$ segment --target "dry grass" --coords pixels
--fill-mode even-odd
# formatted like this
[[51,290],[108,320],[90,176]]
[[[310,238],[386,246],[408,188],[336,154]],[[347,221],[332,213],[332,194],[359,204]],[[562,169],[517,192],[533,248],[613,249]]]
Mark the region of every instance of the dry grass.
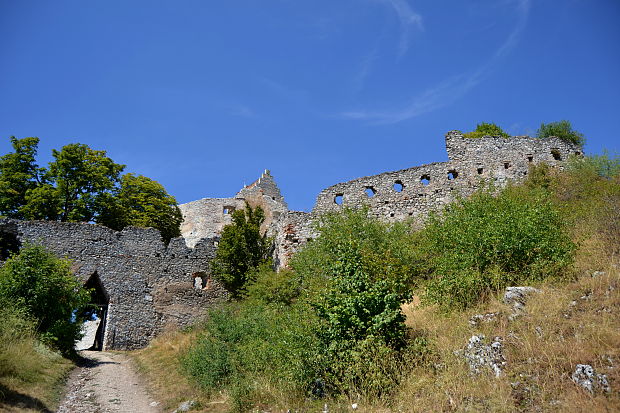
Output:
[[189,347],[196,337],[196,332],[171,331],[163,334],[153,341],[147,348],[127,353],[136,363],[140,371],[146,378],[152,394],[161,403],[164,410],[173,410],[181,403],[188,400],[195,400],[198,404],[198,410],[192,411],[209,412],[223,412],[228,411],[227,398],[222,395],[210,398],[199,390],[180,370],[179,358]]
[[[620,363],[620,272],[614,264],[590,262],[598,270],[604,270],[605,274],[592,278],[592,271],[585,272],[575,282],[561,285],[541,284],[542,293],[534,296],[528,301],[525,315],[513,321],[508,320],[509,309],[497,299],[472,311],[443,315],[434,308],[413,306],[405,308],[409,326],[433,339],[439,362],[434,366],[416,368],[402,385],[392,408],[401,411],[471,411],[512,412],[519,411],[604,412],[620,410]],[[481,333],[489,337],[500,336],[504,338],[505,353],[508,363],[503,376],[497,379],[489,375],[471,376],[466,365],[454,351],[464,347],[471,335]],[[591,395],[573,383],[570,376],[578,363],[592,365],[596,371],[607,375],[613,393]],[[500,316],[494,321],[473,327],[468,324],[471,314],[500,311]]]
[[14,368],[12,372],[5,371],[0,377],[0,412],[48,412],[55,411],[59,404],[65,378],[74,366],[72,362],[48,350],[33,339],[26,339],[11,344],[10,348],[6,348],[1,361],[6,367],[9,363]]

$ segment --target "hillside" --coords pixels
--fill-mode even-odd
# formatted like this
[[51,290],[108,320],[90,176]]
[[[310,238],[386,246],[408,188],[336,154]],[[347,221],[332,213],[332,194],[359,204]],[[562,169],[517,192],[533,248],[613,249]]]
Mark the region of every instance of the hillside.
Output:
[[[620,182],[617,159],[598,157],[572,160],[564,173],[541,166],[530,169],[528,181],[491,195],[484,191],[437,216],[420,232],[404,224],[385,224],[364,217],[364,212],[349,211],[329,217],[321,228],[321,236],[295,257],[291,270],[274,273],[262,268],[245,291],[245,297],[212,314],[211,321],[187,331],[166,334],[133,355],[166,408],[173,409],[185,400],[195,400],[195,411],[421,411],[526,411],[599,412],[620,410],[618,361],[620,356],[620,273],[619,264],[620,226]],[[364,312],[375,315],[364,321]]]

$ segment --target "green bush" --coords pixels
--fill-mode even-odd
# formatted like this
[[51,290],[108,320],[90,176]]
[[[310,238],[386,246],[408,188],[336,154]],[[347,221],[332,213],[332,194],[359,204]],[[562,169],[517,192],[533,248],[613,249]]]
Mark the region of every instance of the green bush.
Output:
[[542,123],[536,134],[537,138],[545,138],[554,136],[581,147],[585,144],[585,139],[584,135],[572,129],[570,122],[566,120],[560,120],[562,121],[547,123],[549,124]]
[[[236,404],[243,404],[241,397],[244,392],[234,390],[241,384],[252,387],[267,382],[272,387],[303,396],[310,392],[316,373],[316,363],[318,346],[315,334],[316,328],[316,319],[308,307],[298,305],[282,307],[277,305],[270,305],[257,301],[246,300],[230,303],[222,308],[211,313],[203,334],[182,359],[182,364],[186,372],[205,390],[209,392],[228,388]],[[260,393],[261,388],[252,388],[252,393]]]
[[498,136],[506,138],[511,137],[507,133],[503,131],[501,127],[493,123],[488,123],[482,122],[477,125],[474,131],[462,135],[466,138],[481,138],[484,136]]
[[319,394],[337,394],[362,395],[366,397],[377,397],[389,392],[405,369],[392,367],[397,365],[407,345],[407,337],[401,305],[412,297],[407,282],[410,270],[417,261],[417,252],[412,246],[412,231],[407,224],[390,225],[368,217],[368,209],[345,209],[342,213],[325,215],[318,226],[320,236],[292,258],[292,267],[301,280],[306,299],[313,305],[320,322],[318,334],[321,344],[319,363],[321,367],[320,385],[314,390]]
[[302,292],[300,280],[291,270],[283,269],[277,272],[273,270],[270,264],[262,264],[251,276],[251,281],[247,284],[245,297],[248,299],[258,300],[267,303],[272,303],[290,305],[294,300],[300,296]]
[[341,242],[335,251],[337,258],[330,266],[332,281],[330,287],[316,297],[314,304],[321,322],[321,328],[318,335],[322,342],[321,363],[325,367],[323,377],[326,390],[331,393],[361,394],[373,397],[389,391],[398,380],[398,374],[403,369],[393,368],[401,350],[406,344],[406,335],[405,318],[400,306],[412,297],[398,280],[373,274],[371,266],[365,265],[364,259],[354,240]]
[[89,292],[83,289],[79,281],[71,274],[69,262],[57,258],[40,246],[26,246],[18,254],[8,259],[0,270],[0,300],[12,303],[17,307],[25,309],[30,317],[37,320],[37,329],[42,341],[66,353],[72,352],[75,341],[80,338],[81,320],[76,319],[76,314],[81,314],[86,307],[90,297]]
[[429,273],[421,275],[429,278],[425,285],[425,301],[438,304],[447,309],[468,307],[477,303],[489,293],[496,292],[510,284],[543,279],[550,276],[558,276],[572,261],[575,246],[568,235],[566,225],[558,211],[542,190],[537,196],[525,197],[508,188],[495,196],[489,191],[478,192],[468,199],[459,201],[448,206],[442,214],[432,215],[424,231],[424,248],[430,264]]

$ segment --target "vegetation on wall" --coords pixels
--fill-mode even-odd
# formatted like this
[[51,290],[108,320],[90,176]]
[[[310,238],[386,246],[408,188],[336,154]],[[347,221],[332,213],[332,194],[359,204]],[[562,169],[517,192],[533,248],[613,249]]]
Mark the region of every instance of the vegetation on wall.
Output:
[[581,147],[585,144],[585,139],[584,135],[572,129],[571,122],[565,120],[555,122],[551,122],[547,124],[542,123],[536,134],[536,137],[541,138],[545,138],[554,136]]
[[126,166],[116,163],[106,155],[106,151],[94,150],[83,144],[69,144],[58,150],[51,151],[54,159],[45,169],[35,163],[39,138],[28,138],[18,139],[10,137],[14,152],[0,157],[0,215],[12,218],[24,219],[56,220],[66,222],[96,222],[118,230],[129,225],[152,227],[160,230],[165,241],[180,235],[181,214],[175,199],[158,183],[145,177],[131,174],[120,175]]
[[502,128],[497,125],[493,123],[488,123],[482,122],[477,125],[474,131],[466,133],[463,136],[466,138],[481,138],[484,136],[497,136],[507,138],[510,136],[505,132],[504,132]]

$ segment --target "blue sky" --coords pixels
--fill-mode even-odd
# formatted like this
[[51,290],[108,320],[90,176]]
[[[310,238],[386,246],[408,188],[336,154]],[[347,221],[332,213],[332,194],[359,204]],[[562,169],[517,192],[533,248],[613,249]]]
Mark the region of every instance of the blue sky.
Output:
[[540,123],[567,119],[587,137],[586,152],[619,151],[618,124],[620,109],[620,2],[616,0],[479,0],[464,1],[370,0],[87,1],[32,1],[0,0],[0,154],[10,151],[8,136],[39,136],[41,164],[49,162],[51,149],[76,141],[107,152],[114,161],[128,165],[126,171],[144,174],[162,183],[181,203],[205,197],[230,197],[244,184],[254,181],[266,167],[271,170],[292,210],[310,210],[319,191],[327,186],[353,178],[447,159],[443,137],[448,130],[471,131],[479,121],[495,122],[512,134],[534,134]]

